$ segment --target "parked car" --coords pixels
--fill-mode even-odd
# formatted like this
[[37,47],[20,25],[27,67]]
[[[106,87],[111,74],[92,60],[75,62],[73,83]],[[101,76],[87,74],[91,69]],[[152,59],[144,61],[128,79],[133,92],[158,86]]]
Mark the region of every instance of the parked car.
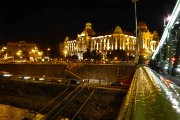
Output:
[[110,85],[113,86],[121,86],[122,84],[122,82],[118,81],[114,81],[116,82],[111,82]]

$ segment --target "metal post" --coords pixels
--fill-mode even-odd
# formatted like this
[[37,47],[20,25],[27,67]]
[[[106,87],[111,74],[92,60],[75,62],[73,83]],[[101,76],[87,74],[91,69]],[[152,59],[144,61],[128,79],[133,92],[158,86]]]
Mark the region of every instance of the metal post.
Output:
[[172,35],[170,30],[169,32],[169,38],[168,47],[169,45],[168,50],[168,59],[169,57],[168,64],[169,64],[168,69],[168,74],[171,75],[172,69],[172,64],[171,60],[172,56]]
[[178,38],[178,43],[176,48],[175,59],[174,64],[173,62],[172,74],[170,75],[175,76],[176,76],[176,69],[179,61],[180,51],[180,30],[179,29],[178,34],[177,38],[178,36],[177,40]]
[[136,0],[132,2],[134,2],[135,10],[135,28],[136,42],[136,61],[138,61],[139,57],[139,39],[137,37],[137,12],[136,5],[136,1]]

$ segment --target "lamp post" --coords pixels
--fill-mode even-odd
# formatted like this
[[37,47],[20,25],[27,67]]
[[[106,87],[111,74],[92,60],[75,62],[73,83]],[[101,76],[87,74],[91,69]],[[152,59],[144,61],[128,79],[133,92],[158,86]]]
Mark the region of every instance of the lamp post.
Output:
[[171,16],[169,14],[168,16],[164,18],[164,29],[166,26],[166,22],[168,22],[171,18]]
[[20,50],[18,51],[16,52],[18,53],[16,53],[18,57],[18,60],[21,60],[22,58],[22,51]]
[[35,50],[34,49],[30,50],[32,51],[33,57],[33,62],[35,62]]
[[67,55],[67,50],[65,50],[64,53],[65,59]]
[[7,48],[5,47],[3,47],[0,51],[1,55],[1,59],[5,59],[7,56],[5,58],[6,53],[7,55],[7,50],[6,52]]
[[3,57],[4,49],[1,49],[0,53],[1,51],[1,59],[3,59]]
[[50,58],[50,53],[51,49],[49,48],[47,48],[47,53]]
[[[167,61],[167,57],[169,57],[169,62],[168,60],[169,64],[168,69],[169,73],[171,70],[171,66],[172,66],[170,57],[171,55],[170,50],[168,48],[168,44],[172,43],[170,42],[172,41],[168,38],[167,37],[164,43],[159,49],[159,60],[162,70],[163,75],[165,72],[166,74],[165,70],[166,71],[164,68],[166,65]],[[163,23],[164,29],[165,30],[167,23],[170,19],[171,18],[169,14],[166,18],[165,16],[163,20],[164,25]],[[168,50],[169,52],[169,56],[167,56],[168,54]],[[171,50],[171,45],[170,48]],[[168,39],[170,40],[167,40]]]
[[136,43],[136,61],[138,61],[139,57],[139,50],[140,52],[139,47],[139,39],[137,37],[137,15],[136,2],[139,0],[132,0],[133,4],[134,2],[135,12],[135,29]]

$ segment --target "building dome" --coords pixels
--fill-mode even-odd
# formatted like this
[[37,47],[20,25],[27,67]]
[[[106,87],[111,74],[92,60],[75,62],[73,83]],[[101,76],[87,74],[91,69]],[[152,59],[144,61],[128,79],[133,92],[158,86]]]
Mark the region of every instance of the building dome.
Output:
[[96,34],[92,28],[92,24],[89,22],[87,22],[85,26],[85,28],[81,34],[87,34],[91,36],[94,36]]
[[147,31],[147,27],[148,28],[145,22],[144,21],[140,21],[137,25],[137,28],[141,30],[143,32]]
[[92,24],[89,22],[87,22],[85,26],[85,29],[92,29]]
[[122,29],[118,26],[117,26],[114,31],[115,34],[122,34]]

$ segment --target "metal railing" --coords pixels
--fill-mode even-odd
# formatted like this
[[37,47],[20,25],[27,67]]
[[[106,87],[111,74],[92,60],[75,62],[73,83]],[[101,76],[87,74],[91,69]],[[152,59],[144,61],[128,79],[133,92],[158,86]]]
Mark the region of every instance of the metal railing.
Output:
[[172,82],[166,78],[158,74],[152,70],[148,67],[143,65],[139,65],[141,66],[138,66],[135,73],[130,87],[125,98],[120,110],[117,120],[179,120],[180,118],[180,88],[177,86]]

